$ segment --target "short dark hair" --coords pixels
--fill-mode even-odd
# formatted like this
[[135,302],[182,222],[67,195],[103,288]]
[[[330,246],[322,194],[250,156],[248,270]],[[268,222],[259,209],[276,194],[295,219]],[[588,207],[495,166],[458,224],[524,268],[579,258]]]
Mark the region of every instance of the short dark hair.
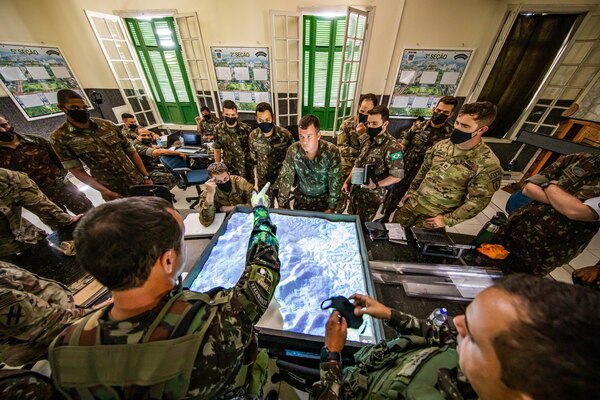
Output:
[[461,108],[458,115],[473,115],[477,116],[474,118],[477,122],[479,127],[485,126],[489,126],[495,119],[497,115],[497,107],[493,103],[486,101],[482,102],[476,102],[472,103],[464,104]]
[[454,111],[454,109],[458,103],[458,99],[456,97],[452,96],[445,96],[441,98],[440,98],[436,104],[436,107],[439,103],[443,103],[447,105],[452,105]]
[[237,111],[237,106],[235,102],[231,100],[225,100],[222,105],[223,109],[232,109]]
[[211,112],[209,108],[206,106],[202,106],[200,110],[201,112],[206,111],[210,113]]
[[378,106],[378,99],[376,95],[372,93],[368,93],[362,96],[361,97],[359,103],[359,108],[361,103],[366,100],[369,101],[370,101],[373,103],[374,107]]
[[272,107],[269,103],[264,102],[260,102],[262,103],[257,104],[255,112],[257,113],[260,112],[269,111],[272,117],[274,117],[274,113]]
[[110,290],[126,290],[140,287],[146,282],[157,259],[168,250],[180,251],[182,231],[178,223],[169,211],[173,207],[165,200],[158,197],[130,197],[105,203],[89,211],[82,219],[75,230],[74,237],[78,263],[96,279]]
[[221,162],[213,162],[208,166],[207,171],[209,177],[211,178],[218,174],[225,173],[229,173],[228,167],[227,167],[225,163]]
[[135,118],[134,115],[133,115],[129,113],[123,113],[122,112],[121,117],[122,120],[130,118]]
[[424,117],[423,116],[419,116],[414,120],[418,122],[422,122],[424,121]]
[[386,106],[382,105],[378,105],[372,109],[367,113],[370,115],[381,115],[381,117],[384,122],[389,120],[389,110]]
[[320,123],[319,118],[314,115],[310,114],[306,114],[308,115],[303,116],[298,123],[298,127],[302,129],[308,129],[308,127],[312,125],[315,128],[316,132],[320,132]]
[[77,92],[73,90],[69,89],[62,89],[57,92],[57,100],[58,104],[64,105],[65,104],[71,99],[79,99],[83,100],[83,97]]
[[505,385],[512,389],[520,391],[536,399],[583,399],[600,398],[600,381],[597,376],[600,347],[597,336],[600,331],[600,320],[598,312],[600,308],[600,294],[592,290],[535,276],[515,274],[498,281],[493,287],[512,296],[515,302],[515,308],[519,314],[519,320],[513,323],[503,332],[493,339],[492,343],[501,366],[501,379]]

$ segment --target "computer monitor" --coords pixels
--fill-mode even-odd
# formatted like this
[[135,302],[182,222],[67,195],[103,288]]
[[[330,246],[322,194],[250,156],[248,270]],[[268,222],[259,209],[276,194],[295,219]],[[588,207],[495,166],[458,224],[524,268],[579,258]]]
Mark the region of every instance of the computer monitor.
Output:
[[202,140],[201,135],[199,135],[195,133],[183,133],[183,141],[185,146],[195,146],[199,147],[202,146]]

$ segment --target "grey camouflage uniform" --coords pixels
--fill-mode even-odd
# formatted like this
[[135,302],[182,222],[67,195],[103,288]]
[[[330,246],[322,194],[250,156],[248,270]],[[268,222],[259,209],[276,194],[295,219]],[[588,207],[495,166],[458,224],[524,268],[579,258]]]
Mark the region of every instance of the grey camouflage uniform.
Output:
[[7,262],[0,261],[0,361],[10,365],[15,366],[39,360],[45,357],[48,345],[64,328],[91,310],[77,308],[72,295],[68,288],[57,282],[41,277]]
[[0,168],[0,257],[11,255],[32,247],[46,236],[45,232],[21,217],[22,206],[35,214],[46,224],[55,230],[69,223],[71,217],[54,204],[41,192],[36,184],[25,174]]
[[278,203],[280,208],[288,208],[292,195],[292,188],[296,182],[294,196],[295,200],[294,209],[315,211],[336,210],[341,194],[342,181],[339,152],[336,146],[324,140],[320,140],[316,157],[312,160],[308,159],[299,141],[289,147],[283,164],[281,168],[278,184],[279,188]]
[[471,149],[463,151],[447,139],[439,142],[427,151],[424,161],[417,175],[412,182],[408,194],[411,196],[403,206],[397,209],[392,221],[407,226],[425,226],[427,218],[442,215],[446,226],[451,227],[461,222],[474,217],[488,205],[493,195],[500,187],[502,176],[502,171],[498,159],[487,145],[481,142]]

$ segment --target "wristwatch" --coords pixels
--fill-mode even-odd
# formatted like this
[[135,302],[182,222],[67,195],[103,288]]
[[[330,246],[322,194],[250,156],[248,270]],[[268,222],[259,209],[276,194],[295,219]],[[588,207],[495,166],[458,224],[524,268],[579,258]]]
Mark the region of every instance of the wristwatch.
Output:
[[545,189],[552,184],[551,183],[550,181],[545,181],[547,182],[544,182],[539,185],[542,189]]
[[147,175],[144,175],[143,178],[143,180],[148,180],[151,178]]
[[341,363],[342,361],[341,353],[339,352],[332,352],[325,346],[323,346],[320,353],[320,361],[322,362],[335,361]]

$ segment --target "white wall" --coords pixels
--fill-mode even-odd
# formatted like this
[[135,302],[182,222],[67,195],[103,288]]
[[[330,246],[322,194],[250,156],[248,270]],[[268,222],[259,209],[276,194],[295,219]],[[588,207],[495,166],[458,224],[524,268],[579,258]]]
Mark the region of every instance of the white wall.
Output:
[[[107,13],[122,11],[175,10],[182,13],[194,11],[198,13],[207,51],[211,45],[270,45],[269,32],[269,9],[296,11],[300,8],[338,9],[347,5],[375,7],[375,18],[363,83],[362,92],[373,92],[377,94],[390,94],[402,49],[407,46],[475,48],[476,52],[458,94],[463,97],[470,92],[500,25],[510,0],[339,0],[334,4],[329,0],[276,0],[177,0],[169,2],[156,0],[0,0],[0,13],[3,19],[3,27],[0,33],[0,42],[39,43],[59,45],[83,86],[87,88],[118,88],[85,16],[84,9]],[[558,0],[529,0],[528,4],[545,4],[566,5]],[[599,4],[598,0],[570,0],[568,4]]]

